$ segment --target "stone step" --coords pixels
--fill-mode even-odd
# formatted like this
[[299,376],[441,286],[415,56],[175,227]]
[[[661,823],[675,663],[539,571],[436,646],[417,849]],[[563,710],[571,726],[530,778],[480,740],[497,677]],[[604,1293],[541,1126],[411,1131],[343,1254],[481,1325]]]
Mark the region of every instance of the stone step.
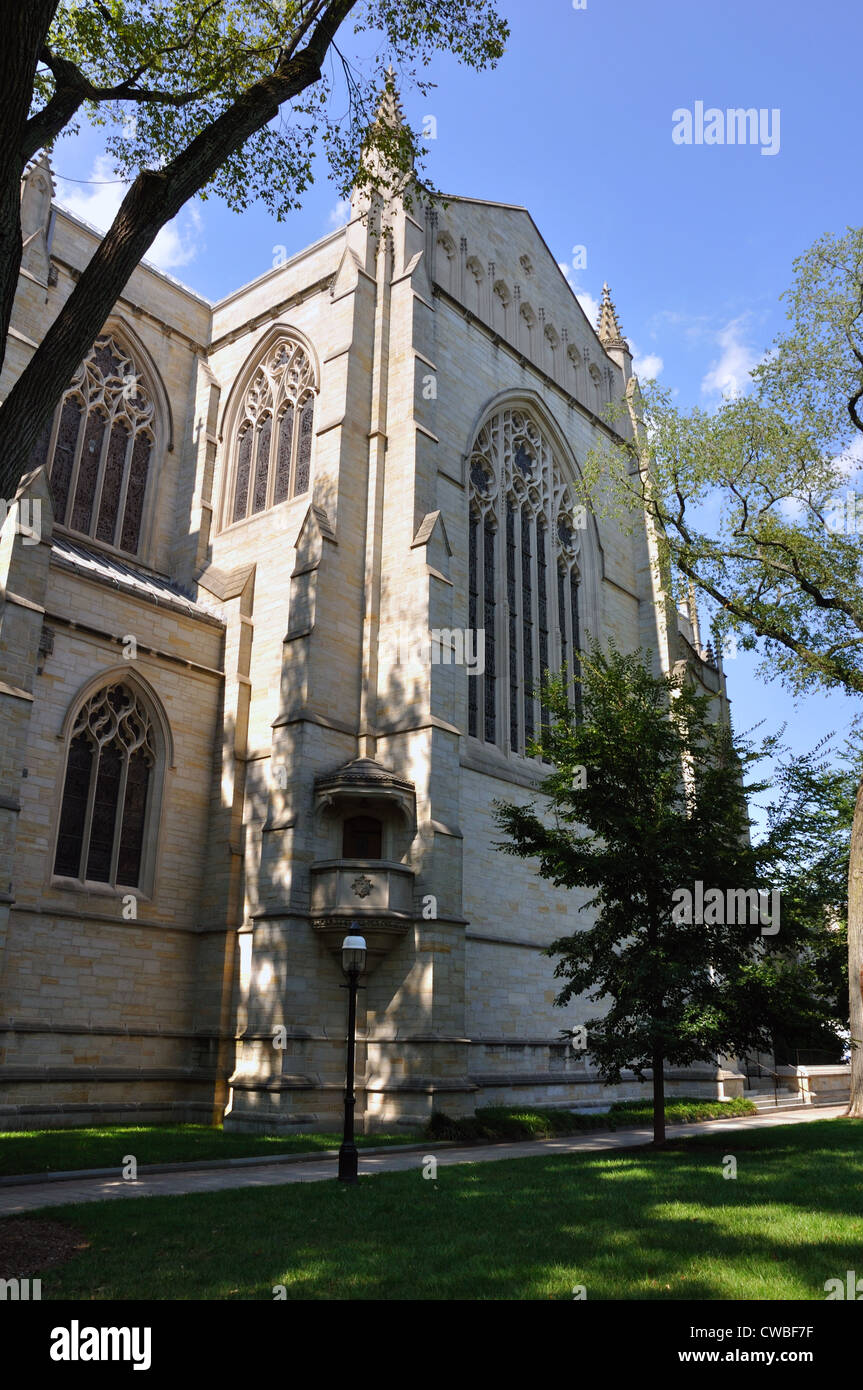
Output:
[[779,1093],[778,1098],[775,1098],[773,1093],[756,1093],[752,1092],[746,1097],[752,1100],[758,1110],[764,1110],[797,1108],[805,1105],[804,1101],[798,1096]]

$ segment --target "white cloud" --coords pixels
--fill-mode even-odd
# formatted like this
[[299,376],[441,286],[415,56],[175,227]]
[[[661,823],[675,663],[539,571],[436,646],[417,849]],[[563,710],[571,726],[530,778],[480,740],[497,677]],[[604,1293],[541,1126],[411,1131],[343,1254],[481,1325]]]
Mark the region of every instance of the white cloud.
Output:
[[[573,271],[578,268],[565,262],[559,262],[559,267],[585,313],[592,327],[596,328],[600,312],[600,302],[578,284]],[[630,347],[633,357],[633,371],[643,381],[657,378],[663,369],[664,363],[662,357],[655,353],[648,353],[642,356],[630,339]]]
[[587,317],[592,327],[596,327],[600,306],[599,302],[590,293],[579,285],[573,271],[581,267],[575,267],[565,262],[559,262],[559,267]]
[[[60,204],[104,233],[111,225],[128,188],[127,184],[117,181],[109,158],[103,154],[96,159],[90,172],[91,184],[79,184],[57,176]],[[185,265],[194,260],[203,247],[202,233],[203,221],[199,209],[193,204],[188,204],[177,217],[163,227],[146,253],[146,261],[166,271]]]
[[643,381],[658,378],[663,369],[664,363],[662,357],[654,353],[648,353],[642,356],[632,343],[631,345],[633,356],[633,372]]
[[760,360],[759,354],[743,340],[748,316],[744,314],[726,324],[715,336],[721,354],[711,364],[701,383],[701,389],[704,394],[731,397],[738,396],[748,389],[750,372]]
[[330,211],[328,217],[328,224],[331,229],[335,229],[344,225],[350,220],[351,204],[349,198],[344,198],[339,200]]
[[592,327],[596,327],[600,309],[599,301],[594,298],[589,292],[581,288],[574,287],[576,296]]

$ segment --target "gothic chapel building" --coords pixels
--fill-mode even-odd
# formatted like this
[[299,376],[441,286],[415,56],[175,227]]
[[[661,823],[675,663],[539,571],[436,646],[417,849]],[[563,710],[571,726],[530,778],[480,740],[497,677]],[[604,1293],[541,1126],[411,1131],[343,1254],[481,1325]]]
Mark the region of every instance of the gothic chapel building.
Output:
[[[542,670],[570,660],[588,636],[651,649],[659,670],[683,662],[724,707],[724,680],[691,615],[679,614],[657,582],[649,537],[577,513],[573,479],[631,376],[631,357],[607,292],[594,330],[525,208],[455,196],[443,207],[391,206],[385,236],[355,195],[349,223],[214,305],[145,263],[136,270],[57,408],[0,534],[0,1126],[225,1119],[231,1128],[337,1128],[344,1078],[345,1000],[338,947],[354,920],[370,946],[359,1016],[357,1116],[368,1131],[500,1103],[580,1104],[643,1090],[635,1081],[608,1089],[560,1037],[580,1007],[556,1008],[553,965],[541,948],[578,924],[578,895],[556,890],[524,862],[495,851],[494,799],[532,799],[542,771],[524,752],[542,716],[531,691]],[[22,187],[23,263],[0,395],[23,369],[98,241],[98,233],[56,205],[46,158],[29,168]],[[698,1078],[669,1072],[669,1087],[728,1095],[738,1078],[705,1067]]]

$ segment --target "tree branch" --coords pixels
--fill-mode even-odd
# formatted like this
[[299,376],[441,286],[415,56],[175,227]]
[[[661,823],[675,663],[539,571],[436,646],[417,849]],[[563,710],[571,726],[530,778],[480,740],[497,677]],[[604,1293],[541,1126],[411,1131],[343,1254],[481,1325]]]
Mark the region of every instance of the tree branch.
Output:
[[337,30],[360,0],[328,0],[305,47],[271,73],[253,83],[161,170],[143,170],[131,185],[114,220],[25,370],[15,383],[0,411],[0,496],[13,496],[35,441],[81,359],[81,344],[95,340],[123,287],[160,230],[247,140],[277,115],[281,106],[320,79],[322,62]]

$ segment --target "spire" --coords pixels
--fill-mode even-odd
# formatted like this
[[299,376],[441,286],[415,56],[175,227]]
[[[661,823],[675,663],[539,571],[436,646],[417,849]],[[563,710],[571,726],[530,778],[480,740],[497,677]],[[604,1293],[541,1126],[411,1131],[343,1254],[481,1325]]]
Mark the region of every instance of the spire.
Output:
[[616,309],[612,300],[608,284],[604,282],[597,330],[598,336],[604,348],[625,348],[628,352],[629,346],[618,323]]
[[385,74],[385,86],[377,109],[376,118],[377,123],[395,130],[399,129],[404,123],[404,114],[401,107],[400,97],[396,84],[396,75],[391,63]]
[[411,176],[414,162],[413,138],[405,120],[396,83],[396,74],[391,64],[386,70],[376,112],[363,143],[362,157],[351,195],[351,219],[367,212],[376,196],[383,197],[385,203],[400,194]]

